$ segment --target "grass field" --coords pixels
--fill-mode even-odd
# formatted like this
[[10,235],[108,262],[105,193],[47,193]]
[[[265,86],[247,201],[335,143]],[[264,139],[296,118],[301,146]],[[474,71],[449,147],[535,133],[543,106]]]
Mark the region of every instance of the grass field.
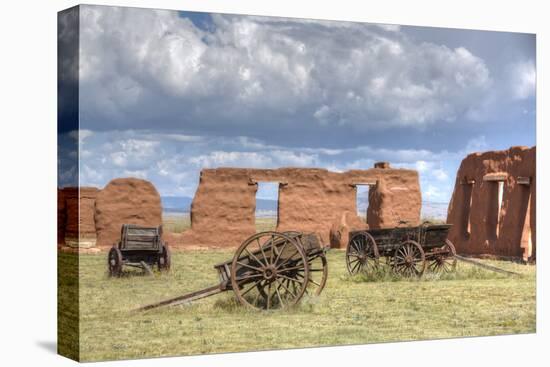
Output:
[[[232,292],[223,293],[191,304],[136,313],[130,311],[138,306],[216,284],[218,280],[212,265],[231,258],[234,251],[186,251],[173,253],[173,267],[170,273],[143,277],[139,271],[111,280],[106,273],[106,254],[80,256],[80,358],[84,361],[258,350],[344,344],[369,343],[455,337],[535,332],[535,266],[505,262],[490,262],[504,268],[521,273],[522,277],[508,276],[490,272],[465,263],[459,263],[457,273],[440,279],[429,273],[423,280],[409,280],[388,276],[370,280],[362,276],[350,277],[346,274],[343,251],[331,250],[328,255],[329,277],[326,288],[320,296],[305,299],[294,309],[265,312],[247,311],[235,301]],[[75,261],[75,255],[60,253],[60,264]]]
[[[163,229],[168,232],[179,233],[183,232],[190,228],[190,218],[188,214],[184,214],[176,215],[172,214],[168,214],[163,216]],[[256,228],[258,232],[266,231],[275,230],[276,226],[276,219],[272,217],[257,217],[256,220]]]

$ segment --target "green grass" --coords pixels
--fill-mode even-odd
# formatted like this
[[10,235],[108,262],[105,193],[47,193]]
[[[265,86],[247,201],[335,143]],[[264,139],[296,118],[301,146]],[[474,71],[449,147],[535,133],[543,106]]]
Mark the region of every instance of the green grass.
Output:
[[[441,338],[535,332],[535,266],[505,262],[487,261],[498,266],[521,273],[522,277],[503,275],[476,268],[466,263],[459,263],[456,274],[439,278],[429,274],[422,280],[403,279],[384,273],[377,278],[361,276],[350,277],[346,274],[343,251],[332,250],[328,253],[329,277],[326,288],[320,296],[304,299],[297,308],[267,312],[248,311],[236,302],[232,292],[227,292],[186,305],[164,308],[138,313],[130,311],[138,306],[217,284],[217,274],[211,266],[232,257],[233,250],[177,252],[173,253],[173,270],[168,274],[157,273],[153,276],[142,276],[138,270],[119,279],[110,279],[106,273],[106,254],[80,256],[80,356],[83,361],[242,351]],[[60,253],[60,262],[69,261],[72,255]]]
[[[163,227],[164,231],[168,232],[177,233],[182,233],[191,227],[190,218],[188,214],[177,215],[171,214],[167,214],[163,216]],[[258,232],[275,230],[276,226],[276,218],[270,217],[260,217],[256,219],[256,227]]]
[[268,217],[262,218],[264,217],[257,217],[255,221],[256,227],[256,232],[272,231],[276,230],[276,218]]

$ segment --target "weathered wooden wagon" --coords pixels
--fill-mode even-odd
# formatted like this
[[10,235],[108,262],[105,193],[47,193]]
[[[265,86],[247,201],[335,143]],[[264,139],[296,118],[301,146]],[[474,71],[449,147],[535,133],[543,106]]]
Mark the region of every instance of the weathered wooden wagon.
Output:
[[218,273],[220,282],[216,285],[197,291],[142,307],[138,310],[147,310],[158,307],[181,304],[223,292],[233,290],[240,303],[253,309],[277,309],[292,306],[299,302],[305,294],[319,295],[326,284],[328,273],[328,266],[325,254],[327,248],[323,247],[318,236],[312,233],[292,232],[276,232],[270,231],[256,234],[245,240],[236,251],[232,259],[214,266]]
[[124,224],[121,229],[121,240],[111,248],[108,254],[108,268],[110,276],[121,276],[124,266],[128,266],[141,268],[151,273],[151,266],[157,265],[159,270],[166,271],[170,269],[171,263],[171,256],[169,247],[162,239],[162,226],[154,227],[145,227],[129,224]]
[[406,276],[422,276],[426,268],[434,272],[447,272],[454,271],[456,266],[456,251],[454,245],[446,238],[452,225],[448,224],[435,225],[427,223],[414,227],[401,227],[363,230],[350,232],[350,237],[346,251],[346,264],[349,273],[353,275],[361,272],[370,274],[378,269],[380,257],[384,257],[387,263],[396,273]]

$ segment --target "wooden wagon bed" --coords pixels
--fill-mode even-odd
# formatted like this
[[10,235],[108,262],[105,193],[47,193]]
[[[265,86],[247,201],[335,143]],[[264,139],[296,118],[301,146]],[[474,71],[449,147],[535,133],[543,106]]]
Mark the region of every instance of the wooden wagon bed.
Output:
[[377,271],[379,267],[379,259],[382,257],[386,259],[386,263],[397,273],[407,276],[422,276],[426,269],[436,272],[445,272],[454,271],[456,264],[456,252],[454,246],[447,238],[451,224],[433,224],[425,223],[419,226],[411,227],[400,227],[364,230],[350,232],[350,238],[346,251],[346,265],[350,274],[365,273],[371,273]]

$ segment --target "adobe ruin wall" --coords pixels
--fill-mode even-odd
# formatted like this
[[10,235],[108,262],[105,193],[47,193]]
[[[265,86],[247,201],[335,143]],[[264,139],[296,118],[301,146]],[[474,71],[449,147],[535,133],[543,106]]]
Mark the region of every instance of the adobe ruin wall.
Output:
[[255,232],[255,202],[258,182],[279,182],[279,187],[277,231],[286,231],[293,230],[319,233],[324,242],[335,247],[342,247],[342,241],[331,241],[330,229],[341,222],[343,214],[347,213],[347,223],[353,223],[353,227],[368,227],[357,216],[356,200],[357,192],[356,184],[369,184],[371,196],[380,198],[374,205],[369,205],[368,216],[371,227],[394,226],[401,220],[416,226],[420,220],[421,196],[417,171],[391,168],[387,165],[383,168],[375,168],[364,170],[355,170],[339,173],[322,169],[304,168],[256,169],[223,168],[202,170],[198,187],[191,208],[191,229],[183,233],[180,239],[174,238],[174,245],[201,244],[218,247],[235,246]]
[[519,258],[526,260],[536,260],[536,147],[513,147],[508,150],[469,154],[462,162],[457,173],[454,191],[448,210],[447,222],[453,224],[449,236],[459,253],[474,255],[495,255],[500,257]]
[[[255,216],[258,182],[279,182],[279,187],[277,232],[294,230],[319,233],[325,244],[334,247],[345,247],[349,230],[368,228],[367,223],[357,216],[357,185],[369,185],[369,208],[366,214],[368,224],[373,228],[396,226],[401,220],[415,226],[420,222],[421,197],[418,174],[415,170],[389,168],[389,164],[385,163],[366,170],[355,170],[339,173],[322,169],[304,168],[256,169],[222,168],[202,170],[198,187],[191,206],[191,228],[183,233],[165,233],[164,237],[172,247],[235,247],[252,234],[256,233]],[[114,179],[101,190],[94,188],[80,188],[80,198],[76,188],[68,188],[58,191],[58,242],[60,246],[108,248],[118,241],[122,223],[155,226],[162,224],[162,209],[159,193],[149,181],[132,178]]]

